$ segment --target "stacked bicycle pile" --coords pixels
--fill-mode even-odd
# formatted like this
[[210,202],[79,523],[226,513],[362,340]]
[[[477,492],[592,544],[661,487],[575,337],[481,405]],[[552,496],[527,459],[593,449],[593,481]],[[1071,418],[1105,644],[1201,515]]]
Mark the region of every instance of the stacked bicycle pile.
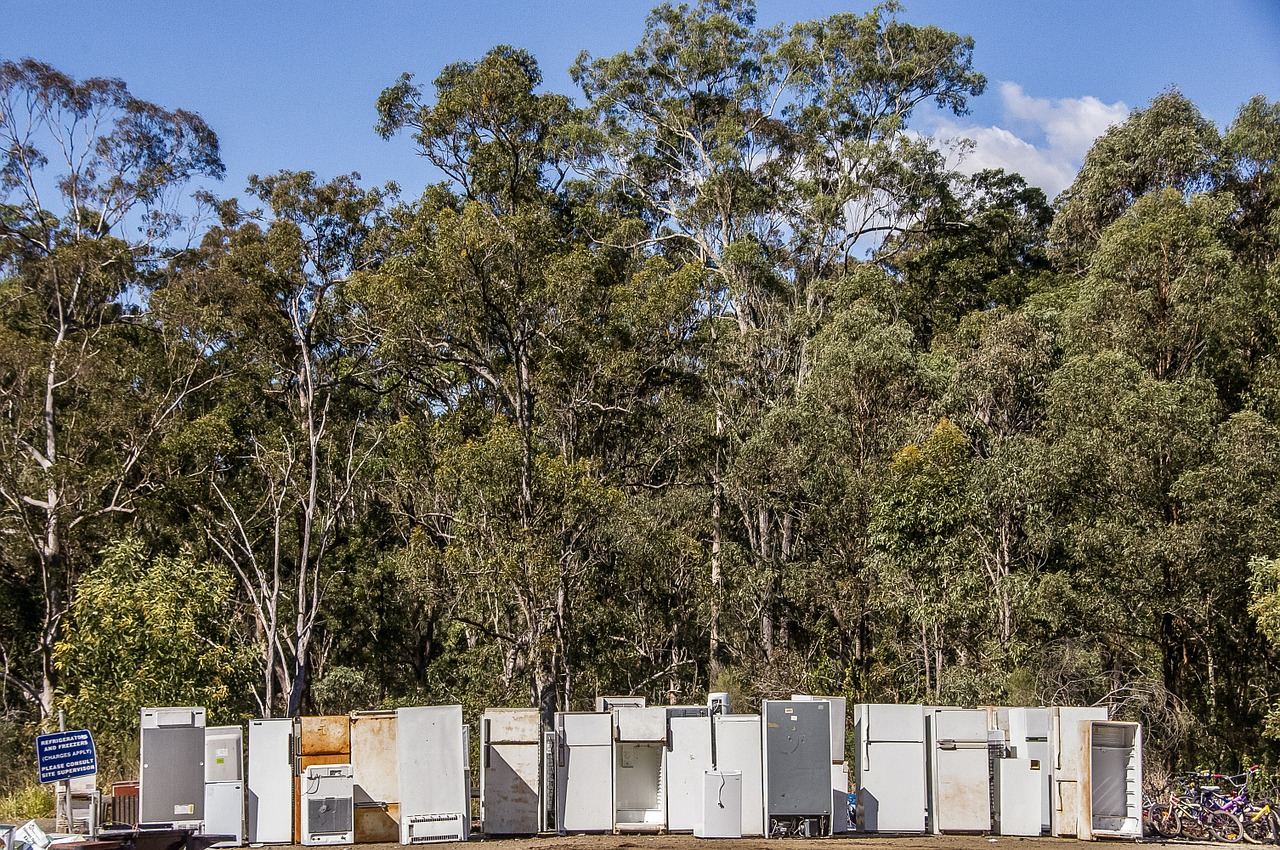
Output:
[[1253,843],[1276,843],[1280,832],[1280,809],[1269,799],[1252,796],[1248,789],[1250,780],[1261,768],[1255,765],[1243,773],[1232,776],[1217,773],[1201,772],[1181,775],[1173,779],[1167,801],[1155,803],[1148,808],[1148,820],[1154,834],[1166,838],[1179,837],[1195,841],[1212,840],[1233,843],[1243,840]]

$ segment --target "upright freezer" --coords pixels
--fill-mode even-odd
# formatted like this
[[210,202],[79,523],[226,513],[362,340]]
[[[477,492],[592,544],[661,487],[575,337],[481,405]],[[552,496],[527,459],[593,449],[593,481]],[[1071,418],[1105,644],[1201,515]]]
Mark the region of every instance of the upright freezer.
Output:
[[353,831],[355,843],[393,843],[399,840],[399,792],[397,734],[397,721],[395,711],[354,711],[350,716],[350,742],[353,779]]
[[742,836],[765,836],[764,803],[763,740],[761,716],[757,715],[731,714],[713,716],[714,763],[712,769],[716,771],[741,774],[741,788]]
[[397,747],[400,808],[400,844],[412,844],[468,840],[470,832],[469,744],[461,705],[397,708]]
[[249,844],[289,844],[293,837],[293,777],[292,750],[293,722],[291,718],[251,719],[248,728],[248,761],[246,809],[246,838]]
[[1081,796],[1084,767],[1082,751],[1084,721],[1108,720],[1108,712],[1105,706],[1095,707],[1057,707],[1053,709],[1053,720],[1051,728],[1051,747],[1054,773],[1052,786],[1053,796],[1051,808],[1051,833],[1056,837],[1077,837],[1081,813]]
[[676,716],[668,718],[670,748],[667,757],[667,827],[670,832],[692,832],[702,820],[701,798],[704,792],[704,774],[711,769],[711,719],[706,716]]
[[921,833],[926,830],[926,807],[927,793],[924,707],[918,705],[860,704],[854,707],[855,773],[857,827],[860,832]]
[[769,836],[794,836],[817,837],[830,833],[832,812],[831,739],[830,705],[825,701],[782,701],[764,700],[761,711],[764,722],[763,740],[765,820]]
[[1142,732],[1138,723],[1111,721],[1086,721],[1081,724],[1081,807],[1077,834],[1079,838],[1089,840],[1099,837],[1130,839],[1134,840],[1142,838]]
[[619,832],[657,832],[666,830],[667,790],[666,786],[667,712],[665,707],[620,707],[613,710],[614,728],[614,773],[613,778],[614,800],[614,829]]
[[930,828],[934,834],[949,832],[985,832],[991,828],[991,803],[990,766],[988,752],[988,715],[985,709],[937,709],[926,714],[926,733],[929,755],[928,767]]
[[201,707],[142,708],[140,723],[140,759],[139,816],[142,823],[178,823],[204,821],[205,775],[205,709]]
[[480,814],[482,830],[486,836],[536,834],[540,828],[539,807],[541,802],[540,781],[542,729],[539,710],[520,708],[490,708],[483,712],[480,723]]
[[563,712],[555,714],[555,778],[556,831],[561,834],[601,832],[610,832],[614,825],[613,764],[613,715],[609,712]]
[[1032,708],[1010,708],[1008,714],[1008,743],[1014,757],[1018,759],[1028,759],[1038,763],[1038,770],[1033,776],[1040,784],[1041,802],[1039,808],[1042,820],[1042,832],[1049,832],[1051,828],[1053,761],[1050,743],[1053,709],[1048,707]]

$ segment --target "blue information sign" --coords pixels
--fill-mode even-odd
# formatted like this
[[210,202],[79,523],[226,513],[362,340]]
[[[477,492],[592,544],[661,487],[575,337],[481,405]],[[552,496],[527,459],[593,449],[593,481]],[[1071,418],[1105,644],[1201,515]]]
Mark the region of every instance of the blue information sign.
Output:
[[36,746],[39,781],[45,783],[65,780],[97,773],[96,752],[92,737],[87,730],[78,730],[39,735],[36,739]]

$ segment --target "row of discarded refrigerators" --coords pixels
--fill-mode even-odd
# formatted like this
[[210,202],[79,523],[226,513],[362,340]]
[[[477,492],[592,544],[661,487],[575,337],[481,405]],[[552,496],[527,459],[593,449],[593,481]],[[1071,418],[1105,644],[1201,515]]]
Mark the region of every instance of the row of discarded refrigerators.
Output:
[[[760,714],[729,714],[726,696],[714,693],[706,706],[646,706],[642,697],[598,698],[596,712],[558,712],[552,730],[543,729],[535,709],[494,708],[482,712],[479,727],[479,821],[485,836],[605,832],[689,832],[705,837],[836,835],[850,831],[889,833],[993,832],[997,834],[1140,838],[1142,807],[1141,729],[1138,724],[1108,721],[1106,708],[962,708],[862,703],[853,707],[851,767],[846,760],[846,707],[843,698],[803,696],[763,702]],[[323,717],[251,720],[248,727],[246,776],[243,727],[205,727],[201,708],[158,708],[142,710],[139,822],[202,826],[204,833],[228,836],[220,845],[295,843],[310,845],[396,842],[411,844],[468,840],[472,826],[470,736],[460,706],[431,706]]]

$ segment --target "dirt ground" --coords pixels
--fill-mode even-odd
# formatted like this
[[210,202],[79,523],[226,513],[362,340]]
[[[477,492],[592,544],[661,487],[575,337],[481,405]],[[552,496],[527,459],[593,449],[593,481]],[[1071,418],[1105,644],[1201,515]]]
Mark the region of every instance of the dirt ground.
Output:
[[[858,836],[854,834],[838,837],[815,839],[784,839],[768,840],[761,838],[726,839],[698,839],[689,834],[669,835],[591,835],[485,839],[473,833],[472,843],[484,842],[497,850],[842,850],[841,845],[848,845],[847,850],[998,850],[1002,845],[1020,850],[1087,850],[1091,847],[1107,850],[1107,842],[1085,844],[1073,839],[1049,838],[1027,838],[975,835]],[[1186,842],[1145,841],[1149,844],[1169,844],[1181,848],[1221,846]],[[403,850],[399,844],[359,845],[359,850]],[[1109,842],[1118,848],[1131,842]],[[295,847],[290,850],[315,850],[311,848]]]

